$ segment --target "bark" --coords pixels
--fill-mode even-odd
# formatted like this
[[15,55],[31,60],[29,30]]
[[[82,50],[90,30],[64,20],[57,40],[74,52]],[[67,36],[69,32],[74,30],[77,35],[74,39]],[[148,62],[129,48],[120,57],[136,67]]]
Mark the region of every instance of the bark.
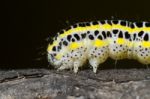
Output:
[[146,69],[118,69],[112,70],[114,69],[104,70],[99,70],[97,74],[95,74],[89,69],[83,70],[78,72],[80,73],[76,74],[75,74],[71,71],[63,71],[59,72],[55,70],[41,69],[21,69],[19,70],[1,70],[0,73],[1,77],[0,78],[0,99],[150,99],[150,70]]

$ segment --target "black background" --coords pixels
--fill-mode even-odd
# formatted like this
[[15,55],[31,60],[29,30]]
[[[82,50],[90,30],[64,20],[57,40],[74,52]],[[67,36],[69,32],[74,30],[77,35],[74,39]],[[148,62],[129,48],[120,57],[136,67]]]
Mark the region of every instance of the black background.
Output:
[[98,20],[111,19],[122,19],[134,21],[150,21],[150,3],[143,0],[136,1],[130,0],[131,1],[125,0],[116,0],[118,1],[112,0],[70,0],[34,0],[36,1],[31,0],[27,1],[28,0],[17,0],[19,1],[12,0],[9,1],[7,0],[2,3],[2,7],[1,16],[2,16],[1,21],[2,28],[0,34],[1,39],[0,54],[1,52],[0,59],[0,68],[18,68],[41,67],[47,67],[47,63],[46,56],[42,55],[42,53],[45,53],[47,45],[46,39],[48,36],[51,37],[59,30],[65,28],[70,25],[77,22],[88,21]]

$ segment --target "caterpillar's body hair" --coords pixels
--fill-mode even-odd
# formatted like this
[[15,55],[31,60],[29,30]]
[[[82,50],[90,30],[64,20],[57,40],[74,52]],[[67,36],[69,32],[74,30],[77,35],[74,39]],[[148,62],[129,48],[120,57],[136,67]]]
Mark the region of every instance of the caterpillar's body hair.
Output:
[[125,59],[126,58],[131,59],[135,59],[144,64],[150,64],[150,23],[146,22],[131,22],[123,20],[103,20],[105,21],[84,22],[75,24],[66,29],[59,32],[54,38],[52,43],[48,45],[48,61],[53,65],[60,70],[73,68],[75,73],[76,72],[77,72],[79,67],[83,66],[83,64],[87,61],[89,61],[90,65],[93,67],[93,71],[96,72],[99,65],[100,64],[106,61],[107,58],[110,57],[115,60]]

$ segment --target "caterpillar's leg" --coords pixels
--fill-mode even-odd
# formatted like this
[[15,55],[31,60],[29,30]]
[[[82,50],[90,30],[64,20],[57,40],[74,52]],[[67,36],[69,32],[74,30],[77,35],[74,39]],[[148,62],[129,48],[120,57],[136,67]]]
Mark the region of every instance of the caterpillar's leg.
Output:
[[68,67],[67,64],[65,64],[61,66],[57,69],[57,71],[61,71],[67,69],[69,69],[69,65]]
[[64,66],[59,67],[57,70],[57,71],[61,71],[67,68],[65,67],[67,66],[62,65]]
[[90,64],[93,68],[93,72],[96,73],[99,65],[99,59],[95,58],[91,58],[89,61]]
[[67,69],[71,69],[71,71],[73,67],[71,66],[73,65],[63,65],[57,69],[57,71],[61,71]]
[[80,66],[81,65],[79,60],[75,60],[77,61],[74,61],[74,73],[77,73]]
[[64,60],[63,64],[57,69],[59,71],[67,69],[72,69],[73,67],[73,63],[72,59],[67,59],[69,60]]
[[74,59],[73,66],[74,67],[73,70],[74,68],[74,73],[77,73],[79,68],[79,67],[83,66],[86,61],[87,58],[86,53],[86,48],[80,47],[82,48],[80,48],[75,51],[74,50],[73,57],[73,61]]

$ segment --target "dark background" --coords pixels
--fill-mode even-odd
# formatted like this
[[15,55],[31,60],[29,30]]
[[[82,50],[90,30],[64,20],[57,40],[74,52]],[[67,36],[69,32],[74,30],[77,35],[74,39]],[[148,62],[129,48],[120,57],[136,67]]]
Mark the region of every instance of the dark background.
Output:
[[109,19],[122,19],[134,21],[150,21],[150,3],[143,0],[134,0],[136,1],[130,0],[131,1],[125,0],[116,0],[118,1],[112,0],[70,0],[32,0],[26,1],[28,0],[17,0],[19,1],[11,0],[5,0],[4,3],[1,3],[3,8],[2,7],[1,16],[2,16],[1,21],[2,28],[0,34],[1,39],[0,54],[1,52],[0,59],[0,68],[22,68],[43,67],[47,68],[48,64],[46,59],[46,55],[41,55],[46,53],[46,48],[48,43],[46,40],[47,37],[51,37],[56,34],[59,30],[65,28],[70,25],[77,22],[86,21],[100,20]]

